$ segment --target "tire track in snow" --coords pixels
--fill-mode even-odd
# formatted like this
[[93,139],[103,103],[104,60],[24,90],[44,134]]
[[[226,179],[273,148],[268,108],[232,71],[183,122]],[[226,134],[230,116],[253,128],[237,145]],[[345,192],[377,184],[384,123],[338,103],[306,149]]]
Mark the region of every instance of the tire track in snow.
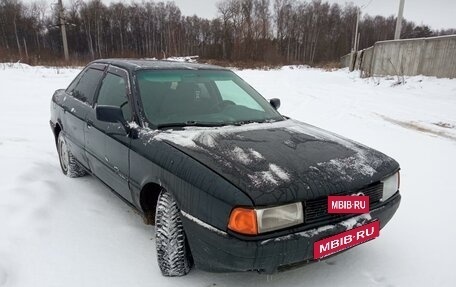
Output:
[[446,132],[432,129],[425,126],[419,123],[412,121],[408,122],[395,119],[382,115],[377,114],[380,116],[380,117],[389,122],[407,129],[420,132],[425,133],[436,136],[445,138],[454,141],[456,141],[456,136],[450,134]]

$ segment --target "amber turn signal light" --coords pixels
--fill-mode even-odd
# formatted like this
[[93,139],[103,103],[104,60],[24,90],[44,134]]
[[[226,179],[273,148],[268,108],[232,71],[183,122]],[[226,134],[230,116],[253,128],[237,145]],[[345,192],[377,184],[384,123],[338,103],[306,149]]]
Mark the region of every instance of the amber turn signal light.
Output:
[[246,208],[236,208],[232,210],[229,221],[228,228],[234,231],[242,234],[251,235],[258,235],[257,219],[255,210]]

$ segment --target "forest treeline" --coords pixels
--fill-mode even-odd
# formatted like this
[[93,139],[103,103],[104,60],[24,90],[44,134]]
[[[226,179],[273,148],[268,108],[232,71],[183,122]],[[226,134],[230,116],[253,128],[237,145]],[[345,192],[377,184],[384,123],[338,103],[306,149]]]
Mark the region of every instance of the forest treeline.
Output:
[[[206,19],[196,16],[184,16],[175,2],[154,2],[148,1],[125,3],[120,2],[107,5],[99,0],[82,1],[72,0],[65,8],[65,17],[70,57],[74,61],[86,61],[98,58],[117,57],[133,57],[162,58],[171,56],[198,55],[203,59],[244,62],[260,62],[272,64],[298,63],[311,64],[337,61],[343,55],[348,53],[353,45],[357,8],[354,4],[339,5],[315,0],[311,1],[297,0],[223,0],[216,3],[218,15],[215,19]],[[43,63],[63,58],[63,52],[58,7],[43,0],[25,3],[18,0],[0,0],[0,61],[20,61],[32,63]],[[360,49],[368,47],[380,40],[393,39],[396,17],[371,16],[364,14],[360,20]],[[415,38],[456,33],[455,29],[434,31],[425,25],[416,25],[412,22],[403,20],[402,38]]]

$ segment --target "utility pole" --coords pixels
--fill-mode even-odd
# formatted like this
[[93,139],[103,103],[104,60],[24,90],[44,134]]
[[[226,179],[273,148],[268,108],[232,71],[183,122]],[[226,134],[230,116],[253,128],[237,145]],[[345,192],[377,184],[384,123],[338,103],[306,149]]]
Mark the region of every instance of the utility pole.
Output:
[[405,0],[400,0],[399,10],[398,13],[396,25],[395,34],[394,38],[395,40],[400,39],[400,38],[402,27],[403,12],[404,8]]
[[349,70],[352,71],[354,70],[355,66],[354,62],[354,58],[356,54],[358,49],[359,37],[358,31],[360,14],[361,12],[360,8],[357,9],[357,14],[355,30],[355,36],[354,40],[351,54],[350,59],[350,63]]
[[358,32],[359,28],[359,22],[360,14],[361,12],[359,7],[357,10],[357,15],[356,24],[355,33],[354,50],[355,54],[358,50],[359,36]]
[[63,7],[62,0],[58,0],[59,10],[60,25],[62,37],[63,47],[64,51],[65,61],[69,61],[69,56],[67,39],[66,30],[66,22],[64,16],[64,11]]

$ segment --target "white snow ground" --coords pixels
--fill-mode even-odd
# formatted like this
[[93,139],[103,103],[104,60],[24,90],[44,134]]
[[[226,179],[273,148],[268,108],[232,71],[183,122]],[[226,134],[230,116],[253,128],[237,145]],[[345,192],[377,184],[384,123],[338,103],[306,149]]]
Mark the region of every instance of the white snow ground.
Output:
[[286,67],[280,70],[266,71],[245,70],[237,72],[268,98],[279,97],[282,101],[281,113],[335,132],[375,148],[395,158],[401,165],[401,189],[403,200],[398,212],[377,239],[328,260],[290,271],[269,276],[251,273],[213,274],[194,269],[188,276],[181,278],[162,278],[156,262],[153,227],[144,225],[140,217],[99,182],[90,176],[78,179],[67,179],[60,171],[49,123],[49,101],[54,90],[67,86],[77,73],[78,69],[61,69],[0,64],[0,179],[0,286],[213,286],[453,286],[456,279],[455,258],[456,226],[453,219],[456,201],[456,80],[417,77],[407,78],[406,85],[394,86],[395,78],[359,79],[356,73],[349,73],[344,70],[329,72],[314,69]]

